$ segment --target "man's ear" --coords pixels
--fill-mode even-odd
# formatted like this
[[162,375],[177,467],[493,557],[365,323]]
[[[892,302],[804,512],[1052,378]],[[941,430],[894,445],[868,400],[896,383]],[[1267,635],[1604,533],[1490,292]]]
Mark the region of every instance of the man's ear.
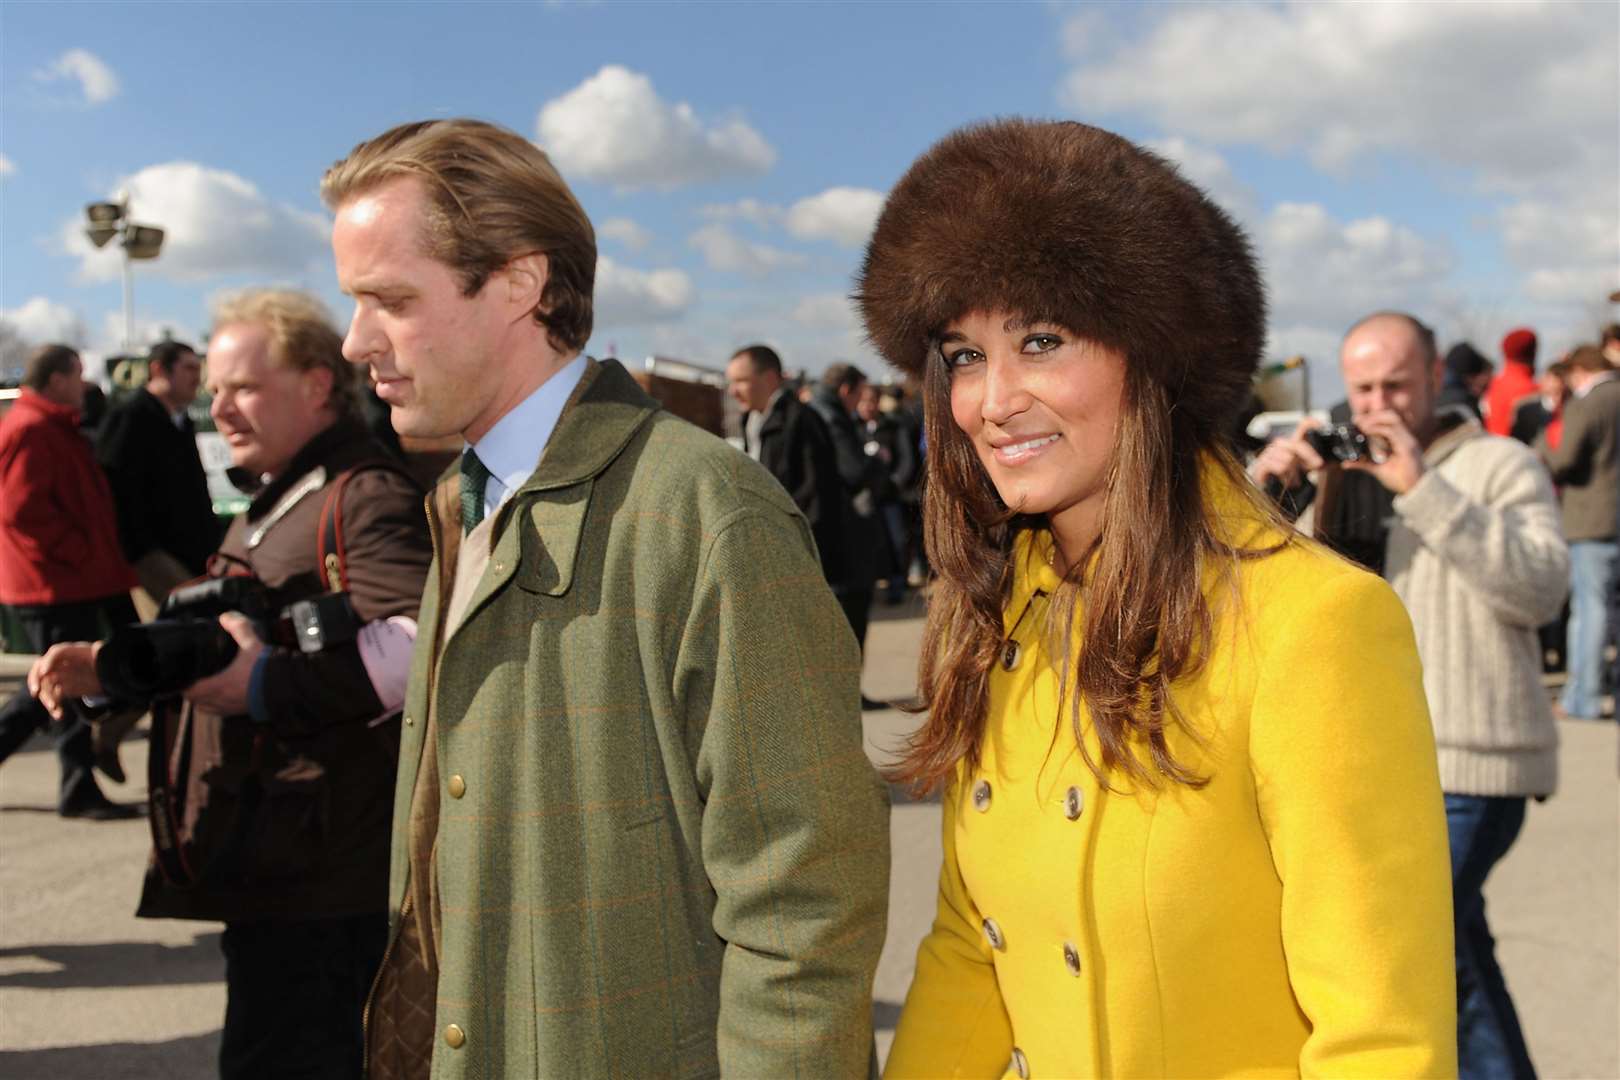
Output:
[[1431,390],[1437,394],[1444,386],[1447,372],[1444,357],[1437,357],[1433,365],[1431,373]]
[[502,270],[506,301],[514,310],[516,318],[525,317],[539,307],[549,276],[549,260],[544,253],[534,252],[512,258]]
[[302,388],[305,400],[312,410],[320,408],[330,403],[333,399],[335,376],[332,370],[324,366],[316,366],[303,371]]

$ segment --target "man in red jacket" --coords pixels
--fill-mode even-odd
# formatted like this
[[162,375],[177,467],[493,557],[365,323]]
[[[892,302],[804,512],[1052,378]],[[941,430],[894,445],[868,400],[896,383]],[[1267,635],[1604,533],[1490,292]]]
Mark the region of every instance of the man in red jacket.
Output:
[[1507,436],[1511,434],[1516,404],[1522,399],[1538,394],[1537,380],[1534,372],[1538,343],[1535,333],[1528,328],[1521,327],[1511,331],[1502,339],[1501,348],[1504,363],[1501,370],[1492,380],[1481,402],[1485,425],[1492,434]]
[[[14,644],[42,654],[56,642],[100,639],[114,626],[138,621],[129,593],[136,580],[120,551],[111,493],[91,446],[76,426],[85,390],[81,358],[65,345],[45,345],[35,351],[28,362],[20,397],[0,421],[0,603],[8,607],[25,640]],[[138,815],[138,808],[109,802],[90,772],[95,757],[91,732],[86,720],[70,714],[57,749],[62,769],[58,811],[64,816],[104,820]],[[42,706],[24,691],[0,707],[0,762],[50,720]]]

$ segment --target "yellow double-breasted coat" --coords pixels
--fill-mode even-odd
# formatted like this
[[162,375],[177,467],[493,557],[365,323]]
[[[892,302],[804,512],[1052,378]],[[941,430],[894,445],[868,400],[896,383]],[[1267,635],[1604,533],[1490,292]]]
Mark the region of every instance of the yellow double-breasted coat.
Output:
[[[1154,791],[1113,776],[1106,791],[1078,753],[1044,635],[1047,599],[1060,583],[1045,559],[1048,535],[1023,533],[1004,625],[1019,654],[993,671],[980,767],[959,773],[943,799],[944,858],[936,922],[923,944],[886,1071],[888,1077],[1317,1075],[1386,1077],[1456,1075],[1455,997],[1447,836],[1433,740],[1410,622],[1386,584],[1304,540],[1237,565],[1225,584],[1206,588],[1217,618],[1205,667],[1173,691],[1184,724],[1168,734],[1174,755],[1209,782],[1199,790],[1165,781]],[[1283,540],[1232,484],[1210,472],[1210,493],[1227,535],[1259,549]]]

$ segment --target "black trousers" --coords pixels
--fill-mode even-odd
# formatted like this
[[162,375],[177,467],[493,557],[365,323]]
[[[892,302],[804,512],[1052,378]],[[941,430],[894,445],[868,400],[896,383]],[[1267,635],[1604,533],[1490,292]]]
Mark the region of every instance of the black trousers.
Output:
[[219,1063],[221,1080],[354,1080],[362,1075],[364,1061],[362,1016],[364,1005],[387,943],[387,917],[382,913],[333,919],[227,923],[220,942],[226,962],[227,1005]]
[[[54,643],[102,640],[114,627],[139,622],[129,594],[119,594],[95,600],[53,605],[10,606],[10,611],[24,632],[24,645],[36,654],[44,654]],[[104,798],[91,773],[94,750],[90,725],[70,709],[56,747],[61,769],[59,809]],[[24,688],[0,707],[0,763],[6,759],[38,731],[48,726],[52,718]]]
[[864,644],[867,631],[874,590],[870,584],[863,588],[835,590],[835,595],[849,623],[864,657]]

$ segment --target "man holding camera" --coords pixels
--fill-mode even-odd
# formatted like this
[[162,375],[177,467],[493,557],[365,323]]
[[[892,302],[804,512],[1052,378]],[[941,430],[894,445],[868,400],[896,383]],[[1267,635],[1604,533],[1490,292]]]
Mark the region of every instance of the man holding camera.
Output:
[[[356,371],[342,358],[341,339],[316,301],[300,293],[265,290],[230,298],[217,309],[208,356],[212,414],[254,496],[210,561],[210,575],[239,595],[264,597],[259,625],[240,613],[216,617],[236,648],[227,666],[155,702],[150,780],[154,850],[138,913],[147,917],[223,920],[228,1000],[219,1065],[222,1077],[354,1077],[362,1071],[362,1004],[385,947],[389,824],[403,700],[420,591],[431,556],[417,487],[364,429],[356,395]],[[120,634],[107,644],[56,646],[30,672],[30,688],[55,712],[70,695],[100,696],[130,682],[131,671],[117,663]],[[197,662],[217,624],[211,615],[176,634],[197,642],[189,656],[179,647],[158,649],[159,667]],[[184,619],[189,608],[171,604],[164,618]],[[281,625],[284,612],[297,627],[296,636]]]
[[1486,876],[1512,845],[1524,821],[1527,797],[1545,798],[1556,790],[1558,736],[1541,676],[1537,627],[1558,614],[1566,590],[1569,561],[1552,486],[1532,451],[1512,439],[1487,434],[1474,419],[1435,405],[1443,375],[1431,329],[1409,315],[1384,311],[1367,317],[1349,330],[1340,352],[1354,430],[1311,444],[1315,422],[1307,418],[1291,436],[1270,443],[1251,466],[1251,477],[1274,492],[1279,487],[1317,523],[1341,520],[1332,503],[1336,483],[1359,473],[1373,478],[1392,495],[1392,515],[1383,522],[1383,575],[1399,593],[1411,617],[1424,666],[1425,688],[1435,730],[1451,842],[1459,1003],[1459,1046],[1462,1075],[1532,1075],[1531,1064],[1487,926],[1482,889]]

